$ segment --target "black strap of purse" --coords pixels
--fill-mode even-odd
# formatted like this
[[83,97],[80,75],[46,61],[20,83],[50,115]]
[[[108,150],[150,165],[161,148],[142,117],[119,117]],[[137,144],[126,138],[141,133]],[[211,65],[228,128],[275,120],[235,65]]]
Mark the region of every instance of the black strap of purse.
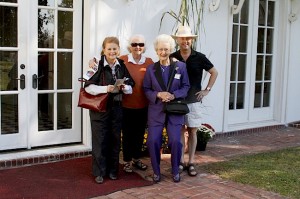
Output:
[[170,76],[169,77],[169,78],[166,91],[169,92],[170,87],[173,81],[176,69],[177,65],[176,66],[176,61],[173,68],[173,69]]
[[[174,65],[171,75],[168,77],[170,77],[168,81],[167,87],[166,91],[169,92],[170,87],[174,79],[174,77],[177,65],[175,61],[174,63]],[[182,98],[181,101],[186,99],[184,98]]]

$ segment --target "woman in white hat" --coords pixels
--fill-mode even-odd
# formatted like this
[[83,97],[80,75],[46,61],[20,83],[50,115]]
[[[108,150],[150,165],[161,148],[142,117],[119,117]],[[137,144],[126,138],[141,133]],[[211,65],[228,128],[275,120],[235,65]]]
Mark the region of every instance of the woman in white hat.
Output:
[[[185,124],[186,128],[183,128],[182,133],[182,142],[184,146],[184,133],[188,130],[188,151],[189,157],[188,161],[187,166],[185,166],[184,159],[184,151],[183,151],[179,168],[181,173],[186,167],[189,176],[196,176],[197,172],[194,166],[194,157],[196,149],[197,143],[197,128],[201,125],[202,121],[201,107],[202,99],[207,95],[208,95],[216,80],[218,73],[213,64],[209,61],[205,55],[192,49],[193,40],[198,36],[193,34],[190,28],[186,25],[184,26],[179,26],[176,34],[172,36],[176,41],[180,49],[169,56],[175,58],[186,63],[186,65],[190,83],[190,88],[186,100],[188,104],[190,111],[185,117]],[[201,86],[203,70],[208,71],[210,75],[208,83],[205,88]]]

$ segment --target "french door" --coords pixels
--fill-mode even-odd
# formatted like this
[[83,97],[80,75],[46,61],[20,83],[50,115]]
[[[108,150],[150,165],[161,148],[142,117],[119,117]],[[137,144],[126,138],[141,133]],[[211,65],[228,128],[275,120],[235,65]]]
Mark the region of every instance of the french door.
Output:
[[76,103],[80,85],[77,81],[77,77],[81,77],[81,58],[82,0],[0,0],[0,103],[0,127],[1,131],[0,138],[0,151],[9,149],[28,148],[69,143],[81,142],[81,112]]
[[[231,62],[230,75],[230,89],[228,104],[229,115],[228,120],[229,125],[233,124],[254,123],[274,120],[275,73],[277,65],[275,60],[276,48],[278,25],[276,16],[278,16],[279,0],[245,0],[243,7],[239,14],[233,15],[232,36]],[[236,6],[240,0],[233,0]]]

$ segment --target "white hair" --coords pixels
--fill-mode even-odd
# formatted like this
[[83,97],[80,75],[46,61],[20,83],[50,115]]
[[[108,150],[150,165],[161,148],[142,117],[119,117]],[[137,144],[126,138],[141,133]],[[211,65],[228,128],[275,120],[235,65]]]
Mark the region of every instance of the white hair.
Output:
[[175,48],[175,41],[170,35],[164,34],[160,34],[162,35],[158,35],[155,39],[154,41],[154,45],[155,51],[159,50],[157,49],[158,43],[163,43],[161,42],[165,43],[166,42],[170,44],[170,51],[173,52],[174,52]]
[[145,44],[143,52],[143,54],[146,50],[146,46],[145,37],[143,35],[139,34],[134,34],[136,35],[132,35],[129,39],[128,42],[127,49],[129,52],[130,54],[131,52],[131,44],[134,39],[138,39],[137,38],[142,40]]

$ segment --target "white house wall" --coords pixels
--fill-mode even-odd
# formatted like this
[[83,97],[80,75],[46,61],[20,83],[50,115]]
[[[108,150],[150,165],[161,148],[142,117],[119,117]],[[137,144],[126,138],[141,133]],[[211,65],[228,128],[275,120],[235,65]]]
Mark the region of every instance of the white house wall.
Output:
[[[173,34],[174,19],[166,15],[159,32],[160,21],[163,13],[171,10],[178,11],[180,4],[180,0],[89,0],[84,2],[84,44],[83,55],[84,65],[93,56],[99,56],[103,39],[108,36],[117,36],[120,40],[121,50],[121,54],[128,53],[126,49],[127,42],[129,37],[134,34],[143,34],[146,38],[146,45],[147,49],[145,54],[157,62],[157,57],[153,48],[153,41],[156,36],[163,33],[168,34]],[[230,66],[230,58],[229,54],[230,50],[231,34],[231,23],[232,19],[231,8],[232,0],[222,0],[218,9],[213,12],[209,11],[208,5],[212,1],[206,1],[204,12],[204,22],[200,40],[196,49],[207,55],[219,72],[218,79],[209,95],[204,100],[203,104],[205,112],[204,117],[204,122],[212,124],[218,133],[228,131],[227,121],[228,101],[228,82]],[[280,124],[296,120],[300,120],[300,106],[296,99],[300,99],[300,92],[293,86],[300,84],[299,75],[300,58],[298,47],[300,44],[298,37],[300,34],[300,18],[291,25],[291,40],[293,40],[290,50],[289,62],[286,61],[287,58],[283,58],[282,63],[289,63],[288,74],[288,82],[289,88],[287,94],[286,104],[284,99],[276,103],[278,109],[275,113],[276,122]],[[89,120],[85,119],[84,130],[89,131]],[[291,0],[294,7],[300,7],[300,1]],[[280,93],[284,93],[287,86],[283,84]],[[255,127],[255,124],[250,126],[245,125],[245,128]],[[282,24],[282,27],[289,28],[289,26]],[[84,119],[89,114],[84,113]],[[278,53],[285,53],[285,49]],[[206,85],[207,80],[206,78],[203,85]],[[286,106],[286,115],[284,114]]]
[[[99,56],[103,39],[107,36],[117,36],[120,40],[121,50],[121,54],[128,53],[126,49],[127,42],[129,37],[134,34],[143,34],[146,38],[147,49],[145,55],[150,57],[157,62],[157,57],[153,47],[153,41],[158,34],[173,34],[172,30],[175,21],[172,17],[166,16],[162,24],[161,30],[159,31],[160,22],[163,12],[174,10],[178,10],[180,1],[172,0],[132,0],[99,0],[97,1],[91,0],[85,3],[85,13],[88,12],[88,17],[95,21],[95,25],[89,21],[85,21],[85,27],[89,27],[90,31],[85,28],[84,31],[94,42],[88,41],[87,37],[83,37],[85,42],[84,47],[88,43],[89,48],[84,49],[84,60],[86,61],[93,56]],[[227,1],[222,1],[218,10],[214,12],[210,12],[207,5],[205,6],[204,23],[204,30],[200,33],[201,37],[198,48],[202,53],[206,54],[218,70],[220,74],[211,94],[204,100],[203,105],[205,108],[204,121],[213,125],[217,131],[222,131],[223,119],[223,113],[225,89],[225,80],[227,41],[227,34],[228,25],[227,20],[229,12]],[[224,19],[224,23],[218,23],[220,19]],[[93,7],[96,7],[95,12]]]
[[297,19],[293,22],[290,23],[291,30],[290,33],[290,38],[289,55],[287,64],[289,68],[288,70],[287,87],[287,91],[286,122],[288,123],[298,121],[300,121],[300,105],[299,101],[300,97],[300,90],[299,86],[300,82],[300,41],[299,37],[300,33],[300,0],[292,0],[291,3],[290,13],[295,14]]
[[[206,1],[205,11],[203,24],[204,28],[201,33],[200,42],[198,42],[198,50],[206,55],[215,66],[219,73],[218,78],[211,91],[207,97],[203,99],[204,113],[203,122],[206,123],[212,124],[216,131],[221,132],[223,131],[224,113],[225,102],[226,90],[226,72],[228,44],[228,30],[229,26],[230,10],[228,6],[228,1],[220,1],[219,9],[213,12],[209,11],[208,4],[211,1]],[[208,75],[203,82],[204,87],[207,85]],[[220,19],[223,21],[220,24]]]

